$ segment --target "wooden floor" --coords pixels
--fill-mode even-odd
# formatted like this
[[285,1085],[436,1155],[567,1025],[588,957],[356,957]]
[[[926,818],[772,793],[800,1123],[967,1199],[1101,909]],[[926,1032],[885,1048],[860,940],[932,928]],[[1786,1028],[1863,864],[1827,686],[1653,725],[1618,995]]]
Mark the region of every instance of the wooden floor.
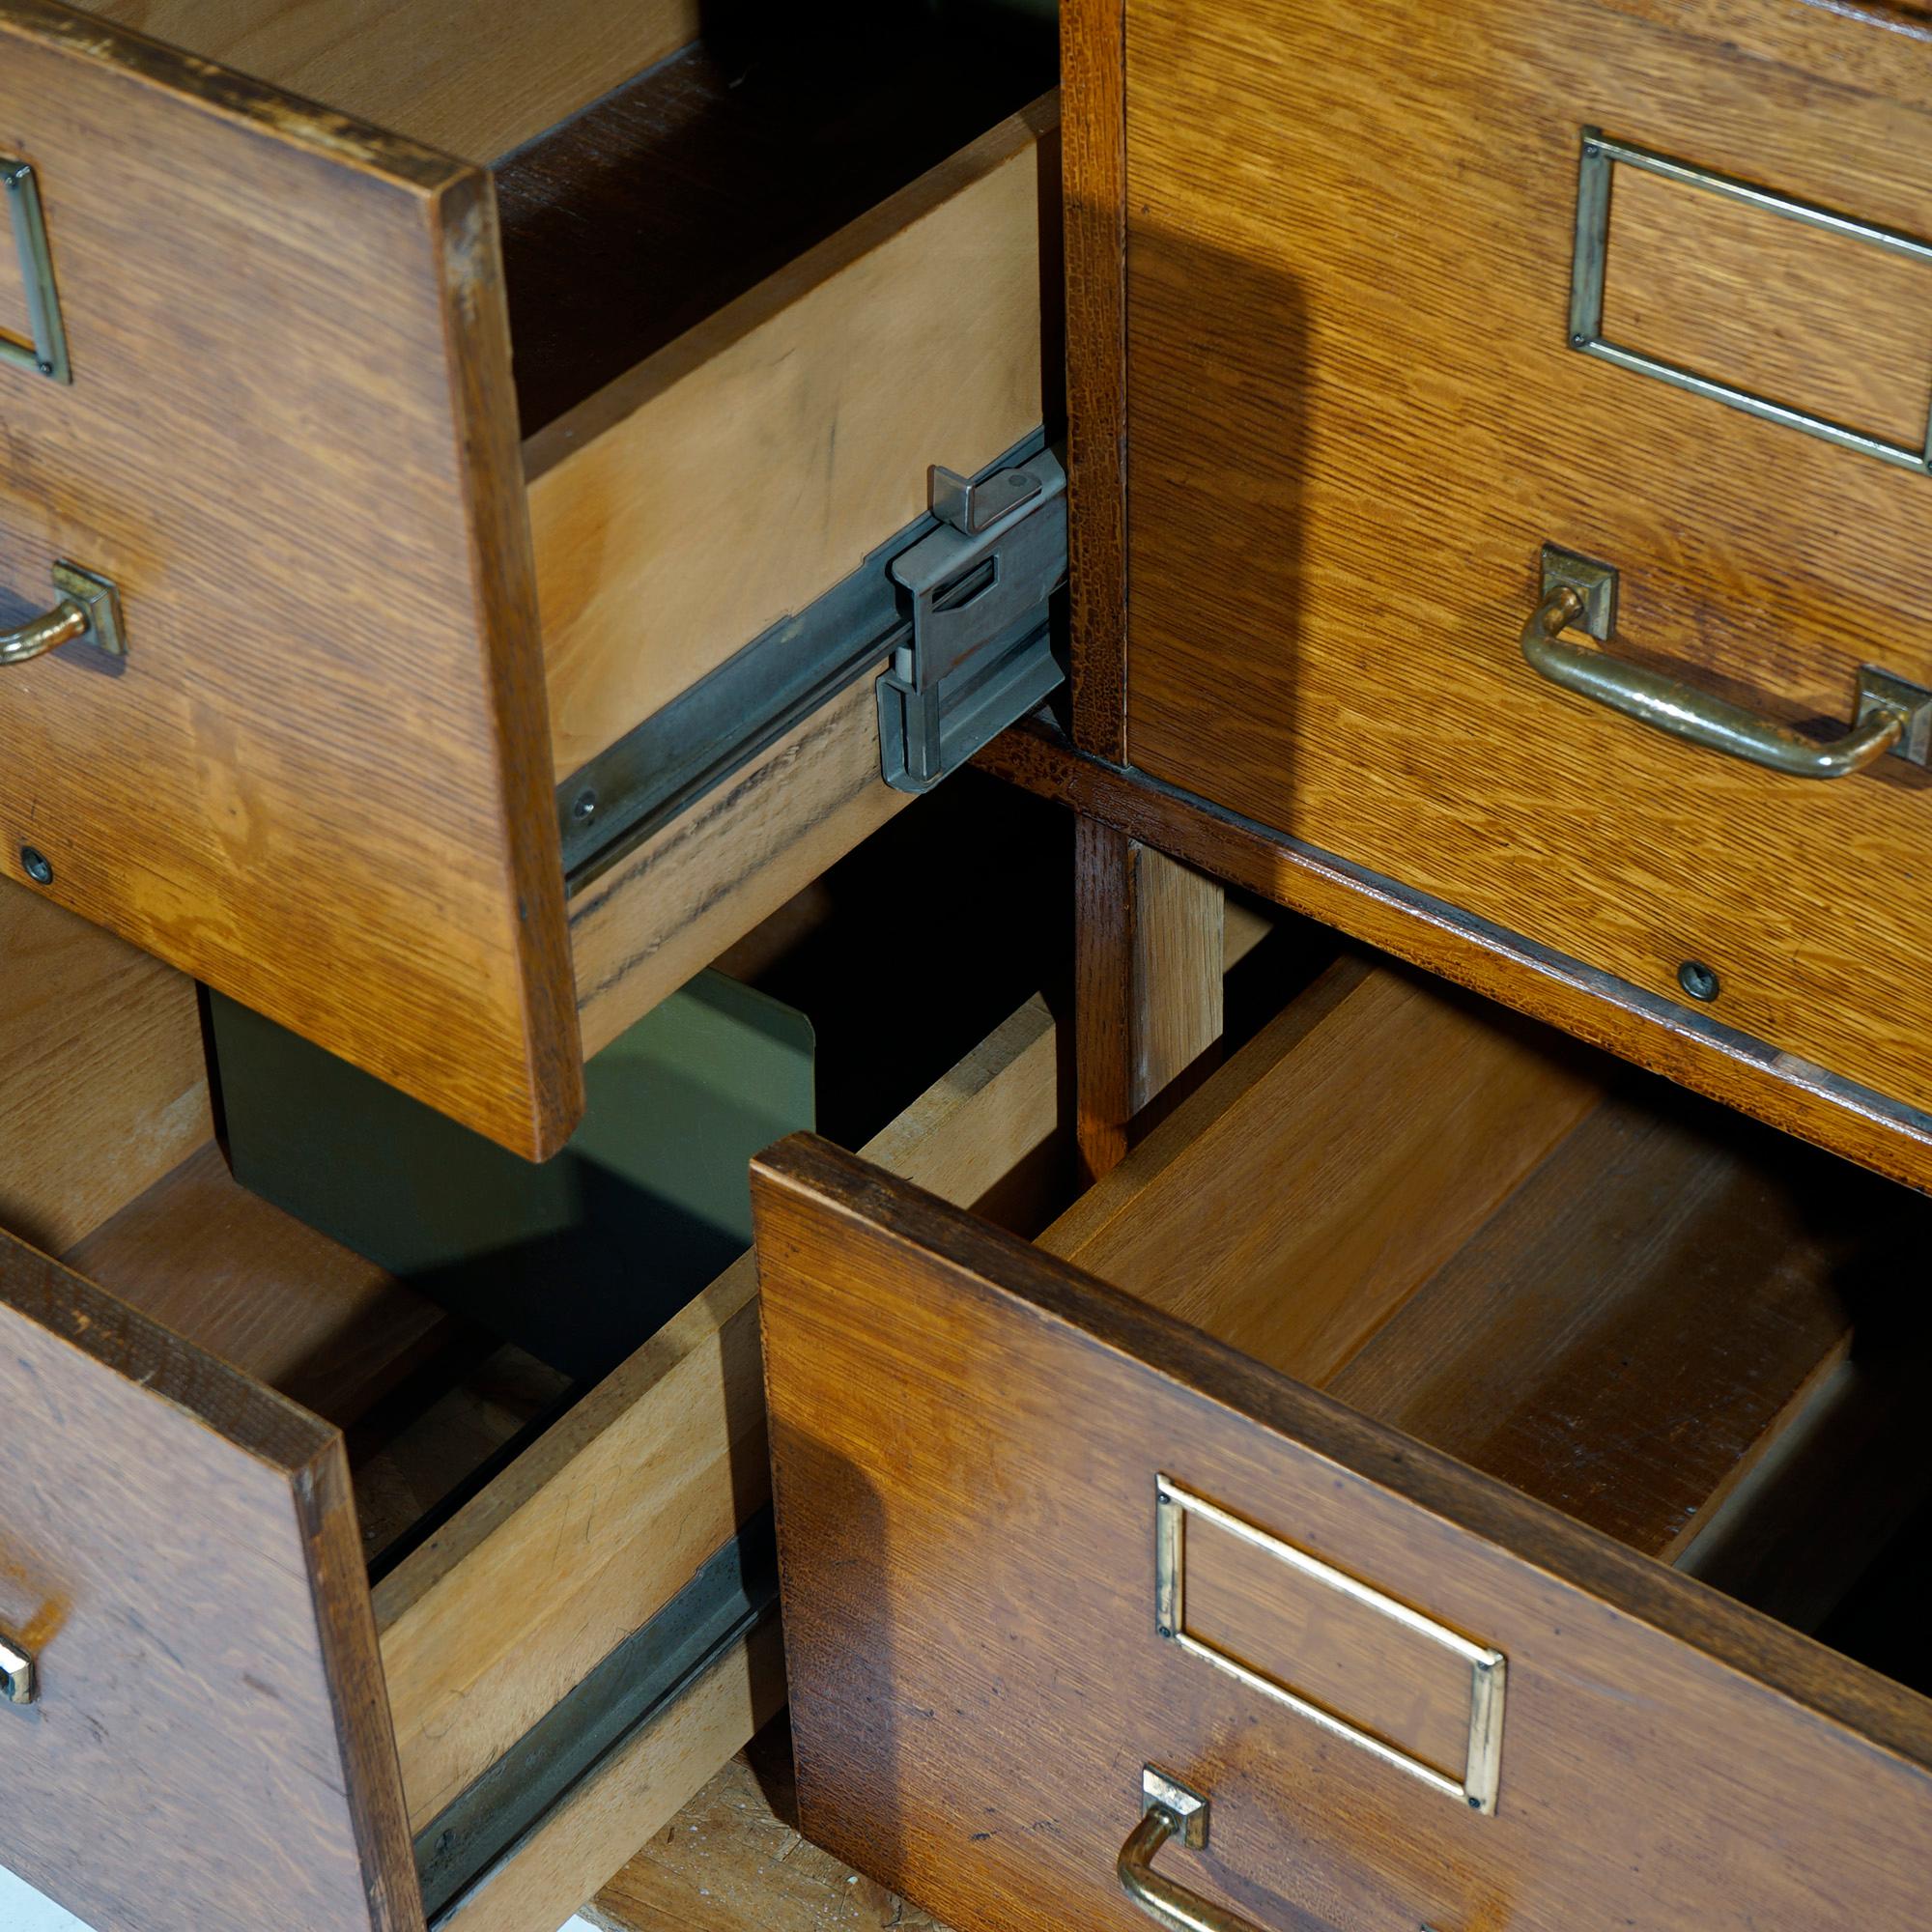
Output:
[[607,1932],[833,1932],[833,1928],[897,1928],[897,1932],[946,1932],[937,1921],[803,1839],[795,1829],[789,1731],[781,1717],[716,1776],[608,1887],[582,1915]]

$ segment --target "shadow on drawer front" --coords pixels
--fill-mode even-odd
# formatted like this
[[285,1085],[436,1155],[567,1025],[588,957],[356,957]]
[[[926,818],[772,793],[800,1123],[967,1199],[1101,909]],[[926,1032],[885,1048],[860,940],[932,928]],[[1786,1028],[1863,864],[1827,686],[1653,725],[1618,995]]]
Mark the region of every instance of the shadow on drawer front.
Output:
[[1890,1545],[1932,1484],[1910,1445],[1932,1336],[1916,1289],[1932,1206],[1422,980],[1357,958],[1341,960],[1029,1247],[809,1138],[771,1151],[753,1171],[801,1817],[810,1836],[962,1931],[1143,1923],[1130,1897],[1176,1888],[1261,1924],[1557,1924],[1578,1903],[1643,1925],[1821,1923],[1819,1897],[1853,1900],[1873,1926],[1912,1926],[1932,1806],[1932,1701],[1796,1633],[1821,1625],[1882,1655]]

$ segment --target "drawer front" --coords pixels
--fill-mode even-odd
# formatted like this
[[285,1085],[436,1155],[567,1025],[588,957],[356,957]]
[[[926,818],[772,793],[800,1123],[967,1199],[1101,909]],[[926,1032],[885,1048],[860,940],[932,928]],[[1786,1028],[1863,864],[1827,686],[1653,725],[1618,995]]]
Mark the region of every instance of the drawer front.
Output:
[[1932,686],[1932,570],[1925,550],[1932,155],[1922,22],[1879,27],[1854,10],[1591,3],[1357,8],[1312,0],[1180,10],[1130,0],[1126,15],[1130,528],[1127,755],[1148,772],[1916,1108],[1932,1107],[1932,986],[1920,967],[1932,930],[1914,882],[1932,822],[1932,778],[1898,755],[1843,779],[1796,778],[1690,743],[1540,677],[1519,641],[1543,594],[1544,545],[1615,567],[1620,596],[1591,668],[1662,674],[1778,724],[1831,737],[1853,723],[1861,666]]
[[255,1932],[269,1923],[321,1932],[405,1932],[422,1920],[342,1443],[334,1431],[12,1238],[0,1236],[0,1641],[33,1663],[30,1701],[0,1700],[0,1861],[106,1932]]
[[[71,382],[0,355],[0,623],[10,627],[53,604],[52,565],[69,559],[117,585],[126,648],[118,661],[82,638],[0,675],[0,868],[524,1153],[550,1151],[581,1111],[581,1079],[527,531],[490,186],[482,174],[41,0],[0,7],[0,154],[32,163]],[[18,342],[32,333],[19,270],[0,285],[0,327]]]
[[802,1823],[807,1834],[966,1932],[1145,1924],[1115,1875],[1151,1767],[1209,1799],[1207,1846],[1160,1849],[1155,1871],[1264,1927],[1310,1922],[1358,1932],[1400,1926],[1804,1928],[1850,1920],[1899,1932],[1919,1921],[1923,1850],[1932,1832],[1932,1707],[1769,1622],[828,1148],[801,1138],[754,1166],[765,1355]]

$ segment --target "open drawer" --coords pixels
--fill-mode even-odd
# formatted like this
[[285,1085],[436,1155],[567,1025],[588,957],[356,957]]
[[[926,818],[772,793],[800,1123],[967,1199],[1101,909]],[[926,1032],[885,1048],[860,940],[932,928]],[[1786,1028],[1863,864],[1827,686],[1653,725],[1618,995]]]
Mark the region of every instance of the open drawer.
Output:
[[882,782],[874,681],[894,657],[895,615],[845,639],[836,676],[804,677],[783,629],[922,520],[933,465],[975,475],[1041,429],[1041,145],[1055,126],[1051,24],[997,4],[750,33],[702,43],[688,0],[624,6],[225,6],[0,4],[0,166],[17,251],[0,247],[0,631],[55,619],[14,645],[0,691],[0,869],[526,1155],[553,1152],[582,1112],[582,1061],[893,811],[906,795]]
[[1793,1627],[1922,1666],[1918,1598],[1888,1654],[1871,1601],[1924,1482],[1909,1425],[1925,1357],[1915,1297],[1927,1225],[1924,1202],[1650,1083],[1605,1085],[1602,1065],[1443,989],[1347,959],[1329,971],[1032,1245],[808,1136],[781,1144],[753,1169],[766,1369],[801,1823],[808,1835],[963,1932],[1146,1924],[1373,1932],[1592,1927],[1916,1927],[1932,1819],[1932,1700]]

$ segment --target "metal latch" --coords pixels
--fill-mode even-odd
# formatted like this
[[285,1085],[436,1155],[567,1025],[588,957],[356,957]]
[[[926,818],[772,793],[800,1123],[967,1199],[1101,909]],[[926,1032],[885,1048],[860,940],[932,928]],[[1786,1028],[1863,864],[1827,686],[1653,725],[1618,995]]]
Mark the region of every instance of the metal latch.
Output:
[[877,682],[882,775],[889,785],[914,793],[926,791],[1053,692],[1065,678],[1051,646],[1048,602],[1067,577],[1065,472],[1051,452],[1043,452],[974,483],[938,466],[930,473],[930,508],[942,526],[891,560],[891,576],[910,597],[911,639],[895,647],[891,668]]

